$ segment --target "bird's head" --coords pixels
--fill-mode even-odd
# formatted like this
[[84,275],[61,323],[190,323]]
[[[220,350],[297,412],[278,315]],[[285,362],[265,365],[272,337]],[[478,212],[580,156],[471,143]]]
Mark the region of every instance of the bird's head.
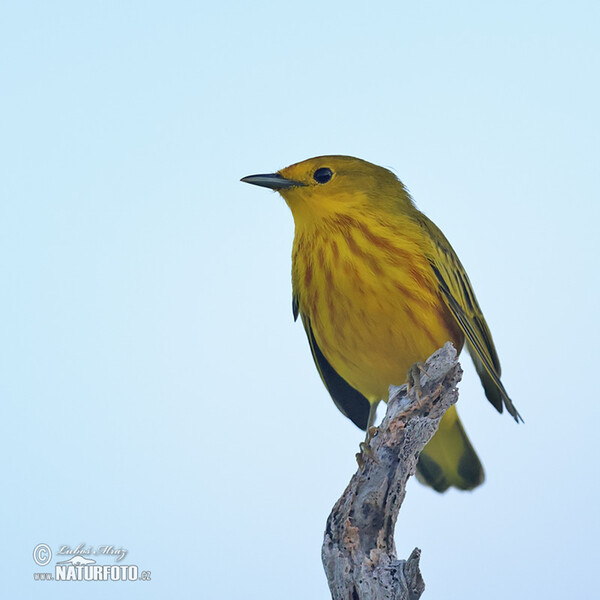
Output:
[[356,212],[409,210],[413,205],[409,195],[403,185],[392,172],[384,168],[360,159],[348,156],[331,155],[312,158],[289,166],[275,173],[246,176],[241,181],[278,191],[292,211],[296,225],[307,225],[333,214],[351,214]]

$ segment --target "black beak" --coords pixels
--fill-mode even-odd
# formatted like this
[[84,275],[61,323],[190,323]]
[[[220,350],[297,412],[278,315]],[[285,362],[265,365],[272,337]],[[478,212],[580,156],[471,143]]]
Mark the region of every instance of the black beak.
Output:
[[242,178],[241,181],[251,184],[272,189],[274,190],[287,189],[299,186],[305,186],[305,183],[287,179],[278,173],[274,173],[270,174],[260,174],[247,176]]

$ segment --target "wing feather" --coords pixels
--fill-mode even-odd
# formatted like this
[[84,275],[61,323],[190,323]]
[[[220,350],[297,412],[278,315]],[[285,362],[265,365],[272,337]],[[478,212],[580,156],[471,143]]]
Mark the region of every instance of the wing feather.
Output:
[[443,299],[466,337],[467,345],[488,399],[498,411],[502,412],[504,406],[517,422],[522,419],[500,380],[501,369],[490,331],[480,308],[465,270],[449,242],[435,224],[422,214],[421,225],[427,230],[432,241],[432,250],[429,260],[438,281]]
[[[315,338],[309,318],[301,312],[300,313],[315,364],[323,382],[339,410],[362,430],[366,430],[370,411],[370,404],[367,398],[347,382],[338,374],[325,357],[319,347]],[[294,314],[298,315],[298,300],[293,298]]]

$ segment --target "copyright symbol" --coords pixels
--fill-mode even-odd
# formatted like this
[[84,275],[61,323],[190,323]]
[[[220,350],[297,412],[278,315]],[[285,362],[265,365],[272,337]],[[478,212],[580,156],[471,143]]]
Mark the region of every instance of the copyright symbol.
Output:
[[41,543],[36,546],[33,551],[33,557],[35,562],[40,566],[45,566],[50,562],[52,557],[52,553],[50,547],[46,544]]

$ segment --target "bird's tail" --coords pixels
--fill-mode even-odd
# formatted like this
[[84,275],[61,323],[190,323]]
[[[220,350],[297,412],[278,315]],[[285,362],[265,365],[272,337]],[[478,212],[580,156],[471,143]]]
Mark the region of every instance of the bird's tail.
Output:
[[437,432],[420,455],[417,467],[417,478],[420,482],[430,486],[438,492],[444,492],[451,486],[464,490],[471,490],[484,482],[484,473],[482,465],[466,434],[458,416],[455,406],[451,406],[442,419]]

